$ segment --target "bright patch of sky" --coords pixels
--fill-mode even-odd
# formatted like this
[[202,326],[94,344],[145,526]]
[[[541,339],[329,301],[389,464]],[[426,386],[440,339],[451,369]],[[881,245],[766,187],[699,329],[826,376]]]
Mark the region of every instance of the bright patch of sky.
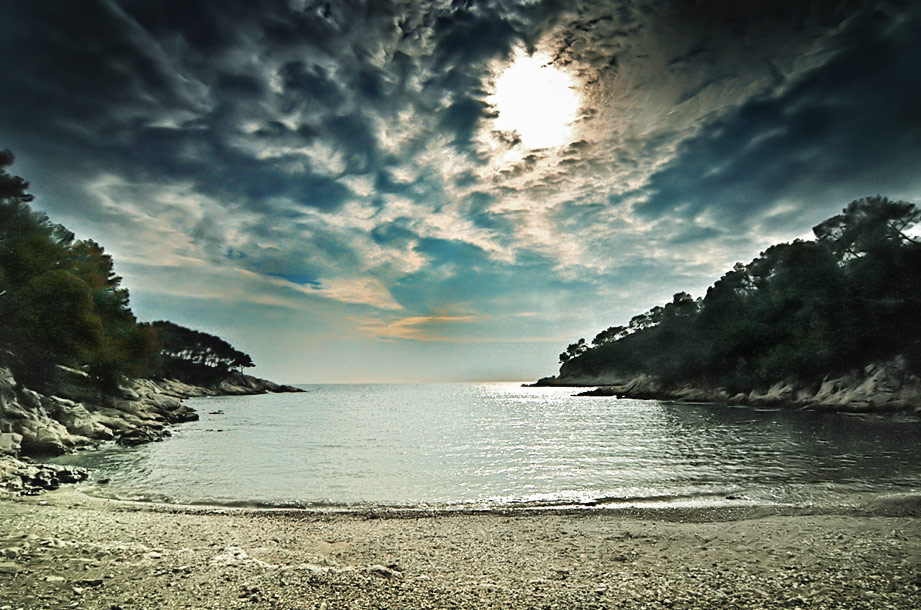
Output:
[[573,127],[580,105],[579,95],[576,90],[577,84],[567,73],[554,66],[551,59],[545,54],[527,56],[519,49],[511,62],[496,79],[494,93],[486,99],[495,109],[497,115],[493,123],[494,129],[515,133],[521,140],[521,144],[528,149],[552,148],[568,144],[572,141]]

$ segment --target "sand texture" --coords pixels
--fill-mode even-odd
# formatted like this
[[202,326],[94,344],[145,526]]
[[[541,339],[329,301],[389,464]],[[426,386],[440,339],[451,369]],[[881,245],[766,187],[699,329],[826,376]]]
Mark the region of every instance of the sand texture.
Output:
[[774,509],[452,513],[330,513],[148,506],[92,498],[67,489],[35,497],[0,500],[0,606],[3,610],[52,608],[121,609],[249,608],[254,609],[431,608],[921,608],[921,519],[915,501],[891,502],[837,515]]

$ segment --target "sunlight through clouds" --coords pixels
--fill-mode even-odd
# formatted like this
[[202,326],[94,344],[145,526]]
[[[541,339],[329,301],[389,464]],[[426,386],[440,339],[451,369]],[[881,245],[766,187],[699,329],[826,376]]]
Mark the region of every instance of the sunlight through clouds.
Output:
[[[918,195],[919,132],[913,126],[920,12],[888,2],[817,0],[801,10],[782,3],[588,0],[244,3],[232,6],[212,0],[129,2],[90,1],[19,3],[0,20],[0,78],[14,95],[0,96],[0,146],[16,153],[16,170],[33,185],[36,208],[113,253],[131,289],[138,317],[156,319],[187,306],[207,319],[215,310],[195,304],[206,294],[234,313],[255,305],[333,321],[351,332],[408,344],[442,336],[457,346],[468,339],[579,336],[627,319],[680,289],[700,291],[738,260],[748,260],[767,244],[801,235],[853,198],[875,193],[909,199]],[[518,365],[509,347],[490,364],[537,374],[537,359]],[[267,367],[297,367],[298,354],[268,355]],[[559,349],[550,346],[539,366],[554,362]],[[358,333],[353,317],[376,331]]]
[[580,99],[574,79],[566,72],[554,66],[550,57],[543,53],[528,56],[522,50],[517,50],[511,63],[496,79],[494,93],[486,100],[495,108],[497,115],[493,123],[495,129],[514,133],[519,136],[524,147],[530,149],[557,147],[567,144],[572,140],[574,125],[580,106]]

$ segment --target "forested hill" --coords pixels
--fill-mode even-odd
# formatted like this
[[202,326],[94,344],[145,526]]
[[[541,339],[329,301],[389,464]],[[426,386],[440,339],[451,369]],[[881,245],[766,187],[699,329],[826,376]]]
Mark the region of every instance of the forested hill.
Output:
[[566,383],[617,384],[641,374],[655,380],[660,387],[724,388],[729,395],[749,392],[787,381],[816,386],[826,377],[897,360],[909,375],[921,373],[921,244],[914,230],[921,213],[914,204],[876,196],[853,201],[839,214],[812,228],[816,239],[774,245],[746,265],[738,263],[697,299],[684,292],[676,294],[671,302],[631,318],[627,325],[605,328],[588,344],[584,339],[572,344],[560,355],[560,377],[544,379],[541,383]]
[[124,377],[170,377],[194,384],[212,384],[253,365],[251,358],[217,337],[167,322],[138,323],[129,305],[129,293],[114,270],[112,258],[93,240],[77,240],[72,232],[29,207],[28,182],[7,172],[14,159],[10,151],[0,151],[0,367],[9,368],[20,384],[42,391],[55,390],[63,370],[75,371],[103,391],[114,389]]

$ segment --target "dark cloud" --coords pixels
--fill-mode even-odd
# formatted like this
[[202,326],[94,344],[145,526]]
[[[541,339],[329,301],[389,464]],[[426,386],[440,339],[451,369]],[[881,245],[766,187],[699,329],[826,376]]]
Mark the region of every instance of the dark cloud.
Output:
[[[317,295],[406,315],[437,316],[452,308],[494,317],[523,313],[542,316],[518,328],[534,329],[548,317],[592,309],[625,317],[636,304],[703,281],[701,275],[753,242],[753,231],[799,233],[853,196],[917,192],[921,126],[917,72],[921,35],[916,12],[908,3],[825,0],[799,2],[510,0],[436,2],[153,0],[34,1],[10,3],[0,23],[0,145],[18,153],[17,169],[34,183],[38,206],[75,229],[123,248],[130,270],[156,264],[172,271],[194,262],[197,275],[187,291],[217,276],[211,295],[227,292],[237,299],[256,298],[237,282],[285,293],[271,305],[298,306]],[[489,94],[502,65],[521,52],[538,52],[575,78],[583,102],[573,126],[572,143],[558,149],[526,150],[520,133],[497,129]]]
[[648,200],[637,208],[646,216],[655,217],[678,214],[690,218],[709,212],[731,226],[747,225],[784,202],[802,202],[792,213],[773,217],[772,224],[792,226],[800,217],[826,214],[854,198],[879,191],[885,194],[912,192],[921,181],[907,169],[921,164],[921,112],[915,101],[921,93],[921,81],[916,76],[916,63],[921,54],[921,23],[917,18],[892,20],[881,12],[853,25],[839,37],[840,49],[832,61],[808,74],[783,95],[751,101],[735,113],[706,127],[699,136],[685,143],[671,164],[650,179]]
[[341,104],[346,100],[340,90],[339,82],[328,77],[325,69],[321,66],[312,66],[303,61],[292,61],[286,63],[279,69],[278,74],[282,81],[283,88],[284,102],[289,104],[302,103],[306,100],[312,100],[324,106],[335,106]]
[[469,146],[480,121],[486,112],[487,105],[483,101],[470,97],[465,97],[455,102],[444,111],[440,123],[443,128],[455,134],[455,142],[464,147]]
[[[241,25],[251,21],[254,16],[253,5],[243,0],[235,0],[215,2],[204,0],[157,0],[149,1],[138,0],[121,3],[123,10],[134,18],[142,26],[153,34],[159,36],[167,36],[178,35],[190,48],[202,53],[210,53],[234,44],[237,40],[237,33]],[[279,10],[287,4],[281,1],[271,0],[261,3],[262,9],[270,14]]]
[[[736,2],[732,0],[706,0],[698,2],[678,2],[674,4],[674,9],[679,17],[695,28],[713,28],[730,32],[735,35],[745,35],[750,28],[760,26],[767,22],[774,22],[800,29],[807,27],[814,23],[824,27],[832,27],[840,23],[868,4],[862,0],[750,0],[746,2]],[[905,4],[901,2],[888,2],[893,5]]]
[[511,44],[519,35],[513,23],[507,14],[487,8],[483,10],[459,10],[436,19],[434,27],[434,35],[438,45],[436,53],[438,60],[435,66],[454,68],[474,63],[506,53],[510,50]]
[[496,200],[495,196],[486,192],[474,191],[466,198],[467,209],[466,216],[477,226],[486,229],[492,230],[504,235],[514,234],[515,222],[506,215],[493,212],[491,209]]

